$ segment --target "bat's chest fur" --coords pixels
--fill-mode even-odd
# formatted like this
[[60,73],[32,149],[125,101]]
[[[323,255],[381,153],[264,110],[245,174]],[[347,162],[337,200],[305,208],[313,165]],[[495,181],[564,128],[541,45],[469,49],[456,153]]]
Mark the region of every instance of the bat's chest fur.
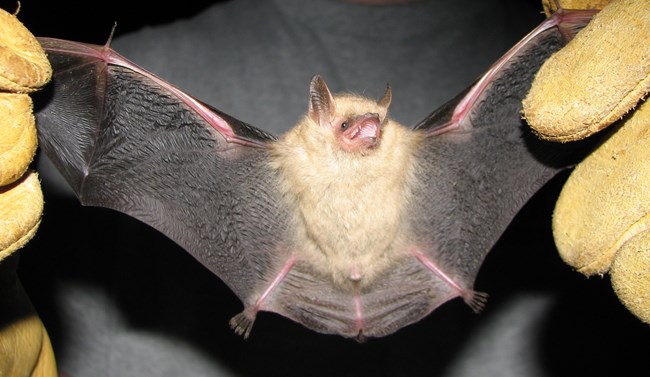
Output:
[[313,260],[315,266],[324,266],[323,270],[331,273],[334,279],[342,282],[350,280],[365,283],[372,281],[402,250],[401,240],[405,225],[403,220],[407,194],[405,185],[401,182],[395,182],[394,177],[384,177],[366,172],[359,172],[359,174],[339,177],[328,184],[312,185],[297,198],[300,236],[307,238],[305,253],[305,257]]
[[310,151],[299,145],[295,158],[280,162],[286,196],[295,208],[295,245],[300,245],[300,250],[295,250],[296,255],[307,261],[319,272],[330,276],[338,285],[353,286],[363,286],[369,284],[396,259],[407,251],[408,231],[405,212],[410,196],[415,159],[409,151],[414,150],[405,146],[394,130],[384,131],[384,139],[381,148],[370,155],[338,158],[322,150]]

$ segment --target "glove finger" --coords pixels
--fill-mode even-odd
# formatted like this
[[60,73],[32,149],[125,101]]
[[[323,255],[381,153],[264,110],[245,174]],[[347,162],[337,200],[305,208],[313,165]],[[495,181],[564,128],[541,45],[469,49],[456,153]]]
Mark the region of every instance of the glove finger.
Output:
[[47,57],[36,39],[15,16],[0,9],[0,90],[23,93],[33,92],[49,81],[52,73]]
[[0,187],[13,182],[24,174],[32,160],[37,146],[37,135],[34,117],[32,113],[32,99],[26,94],[4,93],[0,93]]
[[650,230],[650,217],[645,219],[646,225],[646,231],[638,234],[625,243],[615,257],[610,274],[612,285],[619,298],[628,309],[643,322],[650,324]]
[[584,138],[610,125],[632,109],[650,90],[650,8],[645,1],[617,0],[612,2],[595,16],[588,26],[576,35],[571,42],[547,61],[538,72],[531,89],[523,103],[524,116],[535,132],[542,138],[557,141],[570,141]]
[[556,245],[563,260],[585,275],[602,274],[607,272],[617,251],[626,240],[635,235],[637,225],[650,211],[650,166],[647,153],[650,148],[650,103],[643,103],[615,133],[575,168],[561,192],[553,214],[553,228]]
[[37,173],[32,172],[13,184],[0,188],[0,262],[15,251],[23,246],[33,237],[40,223],[41,215],[43,208],[43,198]]

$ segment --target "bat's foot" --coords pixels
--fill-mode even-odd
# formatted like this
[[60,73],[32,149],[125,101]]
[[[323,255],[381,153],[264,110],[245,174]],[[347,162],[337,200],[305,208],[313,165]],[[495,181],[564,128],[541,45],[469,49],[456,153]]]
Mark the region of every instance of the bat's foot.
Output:
[[230,327],[235,331],[235,333],[241,336],[246,340],[249,336],[255,319],[255,315],[253,312],[252,316],[248,310],[244,310],[243,312],[233,317],[229,322]]
[[277,275],[269,286],[265,290],[252,306],[246,306],[243,312],[233,317],[229,322],[230,326],[238,335],[242,335],[246,340],[249,336],[258,311],[262,308],[265,301],[268,297],[292,269],[296,259],[292,254],[282,267]]
[[443,281],[449,285],[452,289],[456,291],[458,295],[462,297],[465,302],[475,313],[479,313],[484,307],[487,301],[487,293],[475,291],[470,289],[465,288],[440,268],[430,257],[426,255],[420,250],[416,248],[413,250],[413,254],[424,266],[430,270]]
[[464,294],[462,295],[463,299],[467,305],[469,305],[472,310],[476,313],[481,312],[485,306],[487,302],[488,295],[487,293],[469,290]]
[[354,338],[356,342],[361,343],[365,343],[367,339],[367,338],[363,333],[363,331],[359,331],[356,337]]

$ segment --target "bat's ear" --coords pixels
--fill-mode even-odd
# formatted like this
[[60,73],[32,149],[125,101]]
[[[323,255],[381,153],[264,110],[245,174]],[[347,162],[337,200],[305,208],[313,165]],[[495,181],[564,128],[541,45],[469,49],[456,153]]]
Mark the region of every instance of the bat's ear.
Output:
[[336,111],[333,97],[324,80],[318,75],[314,75],[310,84],[310,97],[308,115],[312,120],[318,124],[325,122],[329,123]]
[[380,107],[383,113],[379,115],[383,119],[386,115],[388,111],[388,109],[392,100],[392,91],[390,85],[391,84],[387,84],[385,92],[381,99],[378,100],[377,103]]

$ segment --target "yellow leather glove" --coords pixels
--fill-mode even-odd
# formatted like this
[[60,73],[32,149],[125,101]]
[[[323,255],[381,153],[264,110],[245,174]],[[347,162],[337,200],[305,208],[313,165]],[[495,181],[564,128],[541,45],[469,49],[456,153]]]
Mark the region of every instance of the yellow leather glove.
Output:
[[37,146],[37,137],[31,99],[28,94],[43,86],[50,79],[51,69],[45,54],[34,37],[14,16],[0,9],[0,309],[0,376],[11,376],[52,377],[57,375],[56,364],[48,335],[19,281],[16,272],[18,260],[16,251],[26,244],[33,236],[39,224],[43,208],[43,199],[37,174],[28,170]]
[[[650,324],[650,190],[650,105],[643,101],[650,90],[650,0],[613,0],[598,13],[587,27],[578,34],[574,40],[545,63],[536,78],[528,96],[524,101],[524,116],[538,135],[546,139],[565,142],[581,139],[612,125],[614,133],[573,170],[557,202],[553,217],[553,228],[556,245],[564,261],[587,276],[609,273],[614,290],[625,306],[641,320]],[[590,8],[581,3],[594,3],[588,0],[575,0],[570,4],[561,4],[566,8]]]

